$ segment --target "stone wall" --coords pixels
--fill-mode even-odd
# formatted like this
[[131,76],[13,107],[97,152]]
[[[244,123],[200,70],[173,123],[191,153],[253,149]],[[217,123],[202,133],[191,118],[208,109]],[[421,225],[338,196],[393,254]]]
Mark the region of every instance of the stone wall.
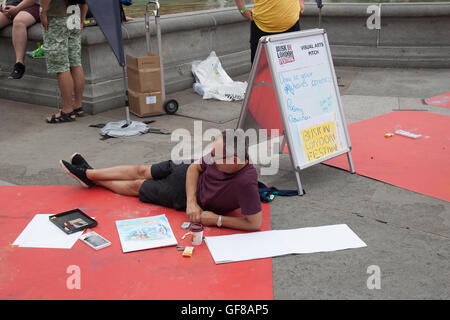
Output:
[[[327,32],[335,65],[378,67],[411,67],[450,68],[450,3],[381,4],[381,30],[368,30],[366,22],[371,14],[366,11],[369,4],[325,4],[321,13],[321,25]],[[250,68],[249,35],[249,22],[243,19],[235,8],[222,9],[167,15],[161,17],[165,80],[167,93],[191,87],[194,80],[191,71],[191,61],[205,59],[213,49],[220,58],[224,68],[232,77],[248,72]],[[122,70],[99,28],[89,27],[84,30],[82,39],[83,49],[82,55],[86,81],[84,96],[84,104],[89,112],[96,113],[124,105],[124,95]],[[15,61],[14,54],[11,43],[11,26],[0,31],[0,98],[20,101],[43,105],[56,106],[58,101],[56,76],[46,73],[45,59],[26,59],[26,74],[22,80],[6,80]],[[144,19],[136,19],[122,25],[125,48],[125,53],[136,56],[142,56],[146,54]],[[301,19],[301,29],[318,28],[319,12],[315,4],[306,4],[306,10]],[[41,28],[39,24],[29,28],[29,39],[28,50],[36,49],[36,42],[42,42]],[[156,51],[154,18],[151,16],[152,44],[152,51]]]

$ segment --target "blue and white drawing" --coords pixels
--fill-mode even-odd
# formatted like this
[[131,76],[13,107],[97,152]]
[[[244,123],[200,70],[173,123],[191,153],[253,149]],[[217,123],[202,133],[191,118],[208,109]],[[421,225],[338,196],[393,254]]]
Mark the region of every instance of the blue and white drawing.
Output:
[[165,215],[160,215],[158,216],[148,217],[126,220],[116,221],[118,231],[122,246],[124,252],[140,250],[178,244],[174,236],[169,223]]

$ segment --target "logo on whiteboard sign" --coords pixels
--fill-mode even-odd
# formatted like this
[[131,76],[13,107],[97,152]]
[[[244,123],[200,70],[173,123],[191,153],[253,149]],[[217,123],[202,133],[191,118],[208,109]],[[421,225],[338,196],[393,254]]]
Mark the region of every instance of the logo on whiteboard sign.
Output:
[[278,56],[279,64],[281,65],[294,62],[295,60],[294,54],[292,49],[292,45],[288,44],[286,45],[282,45],[276,46],[277,58]]

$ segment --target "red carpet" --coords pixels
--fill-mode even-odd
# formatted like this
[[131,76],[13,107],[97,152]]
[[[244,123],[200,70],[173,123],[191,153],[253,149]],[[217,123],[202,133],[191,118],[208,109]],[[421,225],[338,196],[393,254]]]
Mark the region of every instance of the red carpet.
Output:
[[[215,265],[205,243],[195,249],[192,258],[182,257],[182,251],[177,251],[176,247],[167,247],[127,253],[122,253],[120,242],[115,224],[116,220],[127,219],[162,214],[166,214],[179,244],[183,246],[190,245],[190,239],[181,240],[181,236],[186,232],[179,227],[186,219],[185,213],[169,209],[142,203],[136,198],[120,196],[100,188],[89,190],[76,186],[5,186],[0,188],[0,299],[199,299],[273,299],[272,270],[272,259],[266,259],[219,265]],[[78,207],[87,214],[96,218],[98,225],[94,230],[112,242],[111,246],[97,251],[78,240],[70,250],[62,249],[23,248],[11,245],[35,214],[54,213],[70,210]],[[67,289],[67,280],[73,275],[67,272],[67,268],[73,264],[80,268],[81,289]],[[233,234],[238,232],[230,229],[206,228],[204,236]],[[270,230],[269,205],[263,204],[263,230]]]
[[450,92],[430,98],[421,100],[422,103],[428,105],[432,105],[437,106],[450,108]]
[[[351,124],[348,127],[352,148],[351,152],[357,174],[385,182],[403,188],[450,202],[450,117],[421,111],[396,111],[367,120]],[[323,163],[347,170],[349,170],[346,154]],[[398,129],[422,135],[419,139],[413,139],[395,134],[392,138],[384,138],[384,133],[393,133]]]

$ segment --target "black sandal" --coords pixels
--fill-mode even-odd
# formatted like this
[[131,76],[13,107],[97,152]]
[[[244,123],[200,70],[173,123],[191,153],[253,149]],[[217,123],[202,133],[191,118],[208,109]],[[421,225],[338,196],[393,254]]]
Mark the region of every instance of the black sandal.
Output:
[[79,108],[73,110],[70,114],[71,115],[75,115],[77,117],[84,117],[85,113],[83,109],[83,107],[79,107]]
[[46,122],[49,123],[53,124],[57,123],[70,122],[75,120],[75,119],[70,117],[71,113],[67,114],[61,111],[60,112],[60,116],[56,116],[56,114],[53,114],[50,120],[46,119]]

